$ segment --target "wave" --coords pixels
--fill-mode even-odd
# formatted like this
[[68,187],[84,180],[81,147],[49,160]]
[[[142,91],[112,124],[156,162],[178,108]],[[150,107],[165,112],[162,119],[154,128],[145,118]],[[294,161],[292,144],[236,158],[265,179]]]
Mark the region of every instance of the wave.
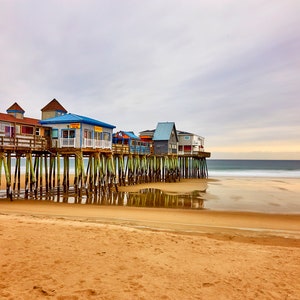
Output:
[[208,170],[208,176],[211,177],[257,177],[286,178],[300,178],[300,170],[258,170],[260,169],[252,170],[244,170],[238,169],[240,170]]

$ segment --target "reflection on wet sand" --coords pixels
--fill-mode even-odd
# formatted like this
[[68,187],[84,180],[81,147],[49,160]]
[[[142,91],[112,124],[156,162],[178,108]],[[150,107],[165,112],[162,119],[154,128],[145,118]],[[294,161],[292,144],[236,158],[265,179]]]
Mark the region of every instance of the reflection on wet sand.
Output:
[[148,207],[165,208],[179,208],[202,209],[204,208],[204,200],[202,196],[203,191],[194,191],[190,193],[168,193],[164,192],[159,189],[151,188],[146,188],[148,189],[143,189],[138,192],[113,192],[101,195],[101,197],[97,197],[89,198],[83,197],[80,199],[75,199],[69,195],[67,198],[62,197],[54,199],[52,199],[56,202],[78,203],[85,204],[111,205],[120,206]]
[[[72,187],[66,192],[58,188],[52,189],[47,192],[44,190],[34,190],[30,191],[21,190],[16,193],[12,193],[11,201],[21,199],[31,199],[39,201],[47,201],[60,203],[81,204],[106,205],[119,206],[149,207],[158,208],[176,208],[199,209],[204,209],[204,196],[206,192],[206,185],[200,190],[194,190],[193,192],[181,191],[167,192],[157,188],[143,188],[138,191],[116,191],[112,189],[105,189],[101,187],[91,190],[87,188],[84,188],[84,193]],[[4,197],[5,191],[0,191],[0,195]]]

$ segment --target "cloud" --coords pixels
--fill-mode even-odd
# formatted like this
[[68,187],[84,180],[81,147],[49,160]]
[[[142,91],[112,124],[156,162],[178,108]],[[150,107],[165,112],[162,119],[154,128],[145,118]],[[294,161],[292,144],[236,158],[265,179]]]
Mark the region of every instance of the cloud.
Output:
[[194,132],[206,137],[207,148],[217,149],[220,142],[237,148],[248,143],[263,148],[261,141],[275,142],[284,139],[292,149],[298,143],[295,134],[300,128],[298,117],[300,86],[299,70],[300,30],[299,18],[300,6],[299,1],[244,1],[240,2],[182,1],[71,1],[23,1],[1,1],[0,30],[1,63],[0,82],[1,111],[5,111],[14,101],[18,102],[30,116],[40,117],[40,109],[55,97],[70,111],[89,116],[115,125],[120,129],[139,131],[154,128],[159,121],[175,121],[178,129]]

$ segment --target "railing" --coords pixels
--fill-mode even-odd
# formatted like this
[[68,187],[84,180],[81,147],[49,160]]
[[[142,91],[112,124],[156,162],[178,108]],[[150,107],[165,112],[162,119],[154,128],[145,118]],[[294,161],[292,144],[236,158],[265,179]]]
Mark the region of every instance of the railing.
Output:
[[[94,148],[105,149],[111,149],[111,145],[112,145],[111,141],[102,140],[98,140],[88,139],[84,138],[83,141],[82,148],[91,148],[96,149]],[[67,148],[65,147],[72,148],[77,148],[76,145],[76,138],[62,138],[58,139],[52,139],[52,147],[55,148]]]
[[92,139],[84,138],[83,141],[83,148],[93,148],[94,146],[94,142],[93,144],[94,140]]
[[178,155],[183,156],[191,156],[206,157],[210,157],[210,152],[205,152],[204,149],[199,150],[201,151],[178,151]]
[[148,145],[149,146],[143,145],[131,145],[130,148],[130,153],[137,154],[150,154],[150,146]]
[[194,150],[178,150],[178,154],[181,155],[188,154],[192,154],[196,155],[200,153],[205,152],[203,147],[198,147],[196,148],[195,146]]
[[149,145],[133,145],[129,146],[128,144],[113,144],[112,147],[113,152],[117,154],[149,154],[151,153],[151,149]]
[[10,137],[0,136],[0,147],[3,148],[18,149],[22,148],[36,150],[43,150],[47,148],[47,141],[45,138],[38,136],[17,136],[14,138]]
[[60,147],[74,147],[75,149],[75,138],[60,138]]
[[112,144],[112,149],[113,153],[118,154],[129,154],[129,145],[117,144]]
[[107,149],[111,149],[112,147],[112,143],[111,141],[103,140],[94,140],[94,144],[93,147],[96,148]]

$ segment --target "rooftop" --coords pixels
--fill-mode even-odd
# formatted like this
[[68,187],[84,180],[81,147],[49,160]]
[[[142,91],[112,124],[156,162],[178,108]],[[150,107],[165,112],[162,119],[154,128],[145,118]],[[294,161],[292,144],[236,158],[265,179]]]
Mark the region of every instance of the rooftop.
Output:
[[21,108],[17,102],[14,103],[14,104],[10,106],[7,110],[7,112],[13,112],[11,111],[18,112],[24,113],[25,111]]
[[116,127],[116,126],[106,123],[87,117],[78,115],[76,114],[69,113],[64,115],[39,121],[43,125],[54,124],[58,124],[77,123],[81,123],[88,124],[96,126],[104,127],[112,129]]
[[42,112],[47,111],[60,111],[66,113],[67,113],[67,111],[55,98],[51,101],[45,106],[41,109]]
[[175,133],[176,133],[175,123],[173,122],[159,122],[154,133],[153,140],[169,140],[171,135],[172,130],[174,129]]
[[1,113],[0,114],[0,120],[6,122],[10,122],[14,123],[23,124],[29,125],[36,126],[40,125],[38,119],[30,118],[25,117],[21,119],[9,114]]

